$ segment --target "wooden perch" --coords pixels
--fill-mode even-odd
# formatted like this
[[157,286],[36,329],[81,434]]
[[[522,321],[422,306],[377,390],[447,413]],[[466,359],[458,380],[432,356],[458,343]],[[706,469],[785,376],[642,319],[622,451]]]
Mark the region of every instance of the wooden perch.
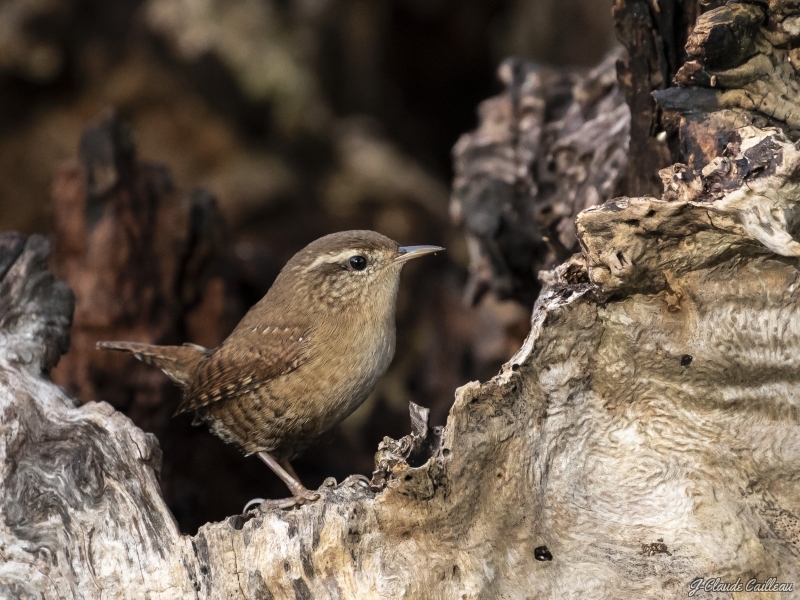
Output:
[[577,221],[582,253],[553,271],[534,309],[531,335],[517,354],[492,381],[460,387],[444,429],[428,429],[424,411],[416,409],[412,436],[382,443],[371,487],[357,477],[321,489],[322,500],[292,510],[255,511],[204,526],[195,537],[181,536],[161,498],[157,481],[160,453],[154,439],[104,403],[77,405],[44,375],[65,347],[73,304],[69,290],[44,271],[48,247],[42,238],[5,234],[0,240],[0,479],[0,596],[15,598],[520,598],[671,598],[685,596],[696,577],[800,583],[800,393],[796,381],[800,333],[798,255],[800,152],[780,131],[743,128],[728,147],[728,163],[700,173],[679,166],[664,174],[669,189],[665,198],[623,198],[582,212]]

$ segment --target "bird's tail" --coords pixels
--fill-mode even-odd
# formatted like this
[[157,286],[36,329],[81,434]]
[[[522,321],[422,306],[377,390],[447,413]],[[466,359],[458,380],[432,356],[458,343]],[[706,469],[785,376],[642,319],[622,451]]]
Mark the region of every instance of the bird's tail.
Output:
[[185,344],[181,346],[163,346],[129,342],[97,342],[97,349],[120,351],[131,353],[136,358],[146,364],[160,368],[171,380],[184,387],[191,381],[192,375],[200,363],[211,354],[210,350],[194,344]]

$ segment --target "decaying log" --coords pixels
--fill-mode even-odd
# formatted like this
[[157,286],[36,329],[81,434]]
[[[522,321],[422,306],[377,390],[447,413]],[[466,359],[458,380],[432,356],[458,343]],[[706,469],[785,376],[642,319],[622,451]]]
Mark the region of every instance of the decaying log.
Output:
[[608,55],[596,68],[584,74],[573,70],[558,70],[514,59],[507,60],[499,69],[499,77],[507,87],[503,93],[482,103],[479,110],[480,122],[476,131],[463,135],[453,150],[455,174],[450,210],[455,221],[464,227],[470,255],[470,278],[465,295],[467,302],[476,303],[486,291],[532,304],[540,288],[537,277],[539,271],[553,268],[577,250],[574,217],[585,208],[604,202],[620,192],[620,184],[626,172],[630,113],[617,83],[616,64],[621,55],[619,48]]
[[[800,391],[796,379],[800,329],[799,300],[800,150],[778,130],[740,129],[717,166],[701,173],[679,166],[664,174],[670,188],[665,198],[623,198],[583,211],[577,219],[582,252],[551,272],[534,309],[531,334],[516,355],[492,381],[460,387],[444,429],[427,428],[422,410],[415,411],[414,433],[404,440],[383,442],[371,487],[358,477],[322,489],[320,501],[292,510],[255,511],[204,526],[194,538],[180,535],[158,492],[159,451],[153,440],[105,403],[78,406],[43,375],[65,345],[72,305],[67,289],[44,272],[47,249],[41,238],[4,235],[0,247],[0,488],[0,589],[6,597],[155,598],[672,598],[685,596],[697,576],[800,584]],[[700,590],[698,598],[734,597]]]

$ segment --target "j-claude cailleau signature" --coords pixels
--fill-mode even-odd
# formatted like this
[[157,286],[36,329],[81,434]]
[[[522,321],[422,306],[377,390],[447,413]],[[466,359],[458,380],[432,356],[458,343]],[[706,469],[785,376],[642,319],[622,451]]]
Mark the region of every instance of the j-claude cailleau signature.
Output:
[[794,582],[778,582],[776,577],[771,577],[763,581],[758,581],[757,577],[744,581],[738,577],[736,581],[722,581],[720,577],[710,578],[701,578],[694,579],[690,585],[688,596],[693,597],[700,591],[722,593],[740,592],[744,591],[749,592],[792,592],[794,589]]

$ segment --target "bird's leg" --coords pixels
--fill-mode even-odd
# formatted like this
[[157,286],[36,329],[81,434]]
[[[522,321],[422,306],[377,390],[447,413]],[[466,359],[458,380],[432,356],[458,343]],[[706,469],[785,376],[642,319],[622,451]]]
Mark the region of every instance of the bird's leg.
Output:
[[[296,473],[294,476],[285,470],[268,452],[259,452],[258,457],[277,475],[282,479],[292,493],[297,503],[301,504],[319,499],[319,494],[308,490],[296,479]],[[293,470],[289,465],[289,469]]]

